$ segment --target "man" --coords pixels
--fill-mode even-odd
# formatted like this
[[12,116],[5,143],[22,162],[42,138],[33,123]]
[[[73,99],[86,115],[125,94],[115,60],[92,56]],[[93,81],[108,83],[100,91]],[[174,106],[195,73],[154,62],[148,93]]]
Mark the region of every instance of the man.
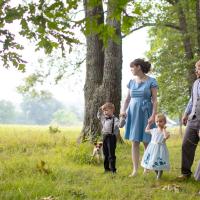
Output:
[[179,179],[183,179],[183,180],[191,177],[192,171],[191,173],[191,168],[194,160],[195,152],[197,145],[199,141],[199,135],[198,135],[200,128],[200,59],[195,65],[196,74],[198,79],[194,82],[190,99],[185,111],[185,113],[182,119],[183,124],[185,125],[187,124],[185,133],[182,145],[182,154],[181,173],[183,173],[179,177]]

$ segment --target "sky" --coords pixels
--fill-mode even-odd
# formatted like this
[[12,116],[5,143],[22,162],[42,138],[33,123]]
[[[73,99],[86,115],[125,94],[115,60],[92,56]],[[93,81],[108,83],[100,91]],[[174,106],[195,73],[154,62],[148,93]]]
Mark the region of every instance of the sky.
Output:
[[126,87],[128,80],[132,78],[132,74],[130,71],[130,64],[134,59],[139,58],[145,58],[145,52],[147,52],[149,50],[148,35],[147,31],[149,31],[145,28],[139,30],[134,32],[130,35],[123,39],[123,44],[122,48],[123,52],[123,57],[122,76],[122,93],[124,93],[127,88]]
[[[131,61],[137,58],[145,58],[145,53],[149,48],[147,33],[147,29],[142,29],[135,32],[123,39],[123,59],[122,82],[122,97],[126,94],[127,90],[126,85],[128,80],[132,78],[132,74],[131,74],[129,65]],[[64,104],[79,103],[83,104],[84,102],[83,85],[84,87],[85,75],[83,68],[82,72],[76,73],[72,76],[67,79],[62,81],[57,86],[50,85],[48,89],[52,92],[53,96],[58,100],[64,103]],[[0,100],[4,99],[12,102],[16,105],[22,101],[22,97],[16,92],[16,87],[23,83],[23,79],[34,70],[29,67],[26,71],[28,72],[23,73],[17,70],[13,67],[6,69],[2,66],[0,66]],[[25,42],[25,48],[23,52],[23,55],[27,61],[33,65],[40,53],[34,51],[34,47],[28,43]]]

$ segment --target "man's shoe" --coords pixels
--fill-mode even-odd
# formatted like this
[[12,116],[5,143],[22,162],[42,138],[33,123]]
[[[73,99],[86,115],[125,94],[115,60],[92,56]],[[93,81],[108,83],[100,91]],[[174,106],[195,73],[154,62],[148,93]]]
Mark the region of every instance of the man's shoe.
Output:
[[183,181],[188,180],[191,176],[192,175],[187,175],[182,174],[176,178],[180,181]]

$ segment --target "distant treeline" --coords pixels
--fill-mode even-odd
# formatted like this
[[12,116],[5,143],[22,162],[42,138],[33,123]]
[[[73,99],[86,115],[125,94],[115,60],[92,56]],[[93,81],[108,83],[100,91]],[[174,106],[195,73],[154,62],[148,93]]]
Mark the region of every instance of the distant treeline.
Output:
[[54,98],[52,97],[37,97],[33,98],[23,98],[23,100],[18,109],[12,102],[5,100],[1,100],[0,103],[0,123],[3,124],[32,124],[45,125],[53,123],[56,124],[61,125],[65,125],[67,126],[80,124],[83,120],[83,112],[82,108],[71,105],[66,106]]

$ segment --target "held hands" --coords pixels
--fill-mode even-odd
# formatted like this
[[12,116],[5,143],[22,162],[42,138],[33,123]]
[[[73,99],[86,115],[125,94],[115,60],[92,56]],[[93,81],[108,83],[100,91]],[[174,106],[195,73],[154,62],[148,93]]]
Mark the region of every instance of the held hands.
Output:
[[123,128],[126,123],[126,116],[121,114],[119,114],[119,125],[118,123],[119,128]]
[[119,117],[123,117],[126,118],[127,116],[126,112],[121,112],[119,116]]
[[148,120],[148,124],[151,125],[155,122],[155,116],[151,116]]
[[150,128],[151,124],[148,123],[145,129],[146,134],[147,133],[150,133]]

